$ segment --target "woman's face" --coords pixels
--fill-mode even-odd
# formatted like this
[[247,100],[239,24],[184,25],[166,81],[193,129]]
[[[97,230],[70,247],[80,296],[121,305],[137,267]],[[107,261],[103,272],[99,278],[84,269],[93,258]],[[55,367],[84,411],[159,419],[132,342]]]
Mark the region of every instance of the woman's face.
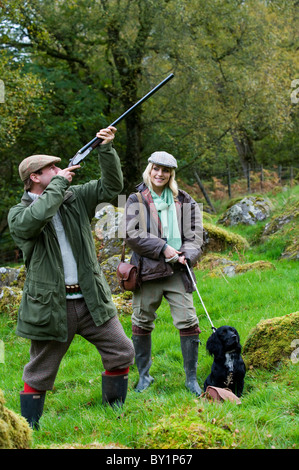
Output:
[[151,171],[150,176],[151,181],[153,189],[158,195],[161,195],[166,184],[167,185],[168,183],[170,178],[171,172],[170,168],[154,164]]

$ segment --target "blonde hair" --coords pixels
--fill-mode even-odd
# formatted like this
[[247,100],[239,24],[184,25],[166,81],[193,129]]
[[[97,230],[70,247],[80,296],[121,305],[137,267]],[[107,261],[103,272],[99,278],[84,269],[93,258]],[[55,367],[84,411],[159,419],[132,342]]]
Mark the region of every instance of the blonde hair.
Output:
[[[170,170],[170,178],[168,184],[168,185],[171,190],[173,194],[173,196],[175,199],[178,195],[178,187],[177,183],[175,179],[175,169],[173,168],[169,168]],[[157,164],[151,163],[149,163],[143,173],[143,180],[147,187],[148,187],[153,190],[150,176],[153,166]]]

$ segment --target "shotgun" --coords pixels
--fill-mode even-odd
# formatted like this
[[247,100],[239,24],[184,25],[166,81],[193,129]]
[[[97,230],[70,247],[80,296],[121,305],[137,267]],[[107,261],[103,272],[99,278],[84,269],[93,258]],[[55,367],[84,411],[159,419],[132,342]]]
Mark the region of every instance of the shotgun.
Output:
[[[175,76],[172,72],[170,75],[161,82],[155,87],[136,103],[118,118],[112,123],[109,125],[115,127],[118,123],[126,117],[139,106],[163,86],[171,79]],[[102,142],[102,139],[95,137],[88,143],[79,150],[75,155],[75,156],[70,159],[68,167],[79,164],[84,158]]]

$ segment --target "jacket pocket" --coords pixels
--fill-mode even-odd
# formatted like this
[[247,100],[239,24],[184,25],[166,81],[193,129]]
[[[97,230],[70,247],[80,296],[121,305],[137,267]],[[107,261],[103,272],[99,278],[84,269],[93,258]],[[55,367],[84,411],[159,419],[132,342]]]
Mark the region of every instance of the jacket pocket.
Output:
[[47,290],[41,288],[39,289],[36,288],[31,291],[24,292],[24,297],[23,307],[20,313],[21,320],[28,323],[34,325],[38,325],[42,326],[47,325],[50,321],[51,314],[52,308],[52,293]]

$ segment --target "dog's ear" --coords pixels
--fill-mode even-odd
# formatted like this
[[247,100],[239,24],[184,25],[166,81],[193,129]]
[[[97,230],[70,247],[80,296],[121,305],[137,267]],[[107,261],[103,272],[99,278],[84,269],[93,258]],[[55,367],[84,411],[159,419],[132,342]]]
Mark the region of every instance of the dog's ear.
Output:
[[240,338],[238,331],[234,328],[232,327],[235,334],[236,334],[237,338],[237,348],[238,352],[240,352],[242,348],[241,349]]
[[222,344],[217,333],[217,329],[208,339],[206,344],[206,348],[210,355],[217,357],[221,356],[223,353],[223,349]]
[[240,339],[238,331],[235,329],[237,328],[231,327],[233,332],[237,335],[238,341],[240,341]]

